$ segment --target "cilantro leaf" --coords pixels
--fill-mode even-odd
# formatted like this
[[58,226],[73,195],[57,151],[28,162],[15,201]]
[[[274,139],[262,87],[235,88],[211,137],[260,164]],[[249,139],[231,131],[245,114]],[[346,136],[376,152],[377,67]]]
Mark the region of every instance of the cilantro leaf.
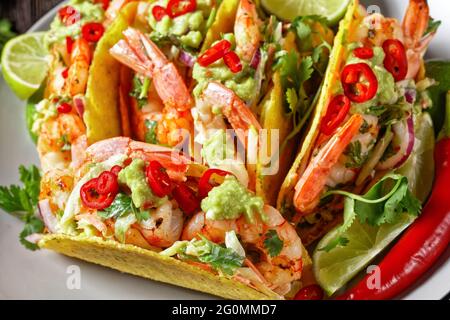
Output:
[[157,121],[150,120],[146,119],[144,123],[147,130],[145,134],[145,142],[148,143],[154,144],[158,144],[158,141],[156,131],[158,123]]
[[132,89],[129,94],[131,96],[135,98],[136,98],[138,105],[139,108],[142,108],[147,102],[148,96],[148,92],[150,85],[150,79],[145,77],[144,81],[140,81],[142,80],[136,75],[133,79],[132,84]]
[[363,165],[367,158],[367,154],[363,154],[362,150],[362,146],[359,140],[357,140],[349,144],[344,153],[348,158],[348,162],[344,163],[347,168],[359,168]]
[[27,248],[31,250],[37,250],[37,245],[30,242],[25,239],[28,236],[34,233],[41,233],[44,229],[44,223],[39,219],[35,215],[39,198],[40,188],[40,182],[41,178],[39,170],[33,165],[27,168],[22,165],[19,168],[20,177],[23,187],[12,185],[9,187],[0,186],[0,208],[26,222],[24,228],[19,237],[21,243]]
[[[421,203],[410,191],[408,187],[408,179],[402,175],[396,174],[388,174],[373,186],[366,194],[362,196],[339,190],[333,190],[326,193],[324,197],[334,194],[342,195],[346,197],[344,201],[344,222],[338,229],[338,238],[343,236],[356,218],[363,224],[366,223],[371,226],[380,226],[384,224],[394,224],[400,220],[403,212],[415,217],[419,215],[421,210]],[[339,245],[346,244],[345,240],[339,239],[332,239],[329,245],[319,250],[329,251]]]
[[274,230],[270,230],[266,233],[264,243],[265,248],[268,250],[270,256],[273,257],[278,256],[281,251],[283,247],[283,240],[280,239],[276,231]]
[[303,58],[298,69],[298,84],[299,86],[303,85],[303,83],[310,79],[314,71],[313,66],[313,60],[310,56],[306,56],[308,57]]
[[233,275],[236,269],[242,266],[245,257],[240,256],[233,250],[229,248],[225,248],[208,240],[204,239],[202,241],[206,241],[208,248],[208,252],[203,254],[198,257],[199,261],[211,265],[214,269],[219,270],[228,275]]
[[98,211],[97,213],[101,218],[108,219],[112,218],[116,219],[130,213],[136,214],[138,210],[134,205],[131,197],[123,193],[119,193],[116,197],[112,203],[110,207],[107,208],[102,211]]
[[428,34],[436,32],[440,25],[441,25],[441,21],[437,20],[435,20],[432,18],[430,18],[428,24],[427,28],[424,34],[424,36],[428,35]]
[[6,19],[0,19],[0,54],[2,51],[3,47],[9,39],[14,38],[12,37],[16,36],[16,33],[12,31],[12,26],[11,22]]
[[296,90],[293,88],[288,88],[286,92],[286,98],[290,112],[294,112],[294,111],[296,108],[298,102],[298,98]]

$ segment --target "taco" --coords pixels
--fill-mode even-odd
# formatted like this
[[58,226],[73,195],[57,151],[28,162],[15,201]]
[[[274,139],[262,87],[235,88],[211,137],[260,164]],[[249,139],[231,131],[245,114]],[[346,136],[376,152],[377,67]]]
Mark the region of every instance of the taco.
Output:
[[295,294],[302,285],[302,270],[310,267],[311,262],[295,230],[274,207],[264,204],[262,199],[241,185],[234,175],[193,163],[186,156],[168,148],[134,141],[123,136],[102,141],[88,147],[81,162],[72,171],[55,169],[46,173],[42,180],[39,207],[48,232],[38,243],[41,248],[45,248],[132,274],[233,299],[279,299]]
[[[351,2],[345,17],[341,22],[333,47],[322,90],[308,133],[296,159],[282,186],[276,205],[286,218],[296,223],[298,231],[305,245],[309,245],[342,222],[342,212],[354,212],[347,206],[352,202],[347,200],[350,194],[363,195],[374,186],[379,187],[394,172],[401,172],[401,167],[416,151],[414,144],[420,143],[415,137],[415,132],[432,127],[429,115],[424,111],[431,105],[426,90],[434,82],[424,77],[423,56],[435,32],[427,28],[430,17],[426,1],[411,1],[402,25],[395,19],[386,18],[379,14],[369,14],[356,0]],[[427,183],[421,194],[413,194],[424,202],[432,186]],[[400,212],[405,209],[393,198],[387,206]],[[415,177],[410,177],[410,190],[418,190],[412,184],[417,183]],[[378,221],[384,223],[395,221],[394,215]],[[381,213],[384,204],[381,200],[372,202],[372,206],[380,205]],[[366,208],[366,216],[360,218],[362,222],[374,212]],[[375,224],[374,220],[369,219],[370,223]],[[413,215],[418,210],[411,210]]]
[[93,53],[104,47],[103,37],[108,16],[113,14],[114,10],[120,10],[121,6],[117,1],[113,1],[108,8],[102,1],[88,1],[72,0],[59,9],[57,15],[45,35],[44,40],[49,52],[49,67],[46,81],[42,85],[41,89],[28,101],[26,117],[28,129],[37,145],[43,171],[56,167],[65,168],[71,163],[71,150],[86,145],[86,134],[89,142],[116,136],[121,134],[119,118],[116,110],[101,109],[89,98],[94,82],[88,78],[100,68],[93,60],[97,53]]
[[[291,26],[265,14],[260,7],[248,0],[226,0],[209,6],[202,1],[197,1],[195,6],[174,16],[171,12],[174,1],[161,1],[139,4],[142,10],[136,10],[127,28],[110,29],[104,37],[118,40],[109,50],[110,56],[101,50],[94,62],[115,73],[114,81],[93,81],[106,76],[104,71],[92,75],[93,83],[103,83],[106,87],[91,91],[93,99],[99,106],[104,103],[119,108],[122,119],[129,118],[128,130],[122,130],[124,134],[140,141],[169,146],[188,146],[191,154],[211,167],[223,168],[234,173],[242,183],[264,198],[267,203],[275,205],[278,189],[294,158],[297,138],[309,117],[313,99],[320,84],[321,73],[326,65],[327,51],[334,35],[324,21],[316,17],[306,17],[298,20]],[[295,30],[296,24],[302,24],[311,31],[307,39],[300,39]],[[266,151],[257,140],[257,137],[262,131],[266,140]],[[185,27],[198,17],[198,27]],[[130,4],[123,10],[130,12],[135,4]],[[233,129],[236,134],[230,134],[226,129]],[[117,59],[117,63],[111,62],[111,56]],[[262,161],[263,150],[267,159]],[[235,135],[240,139],[236,146]],[[257,141],[249,146],[248,141]]]

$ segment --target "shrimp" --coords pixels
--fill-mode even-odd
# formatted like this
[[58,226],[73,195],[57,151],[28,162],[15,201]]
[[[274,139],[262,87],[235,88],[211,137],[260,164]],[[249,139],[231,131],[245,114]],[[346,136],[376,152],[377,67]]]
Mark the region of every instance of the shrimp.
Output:
[[[271,288],[278,293],[283,294],[290,290],[290,284],[294,281],[300,279],[302,270],[302,243],[293,226],[289,224],[275,208],[265,205],[263,209],[264,213],[267,218],[266,224],[259,217],[255,223],[249,224],[244,216],[234,220],[210,220],[206,218],[205,213],[201,212],[195,214],[186,224],[182,236],[182,240],[190,240],[201,235],[217,243],[223,243],[227,231],[235,231],[240,237],[243,244],[251,258],[245,260],[246,265],[262,278],[262,283],[268,283]],[[283,243],[283,247],[277,256],[271,257],[264,243],[266,235],[270,231],[275,233]]]
[[245,62],[250,63],[252,59],[259,47],[260,42],[262,38],[260,30],[262,23],[258,17],[255,4],[250,0],[241,0],[237,10],[234,31],[236,38],[236,52]]
[[85,127],[83,122],[79,116],[73,112],[68,113],[62,113],[43,122],[40,128],[38,139],[37,148],[41,162],[42,171],[45,172],[57,168],[66,168],[69,166],[71,159],[71,154],[69,146],[77,139],[85,134]]
[[302,214],[310,213],[319,203],[321,195],[326,185],[327,180],[333,167],[337,164],[341,156],[351,141],[358,133],[363,122],[363,118],[360,114],[355,114],[346,122],[322,148],[310,163],[301,177],[295,186],[294,205]]
[[[132,107],[132,120],[141,124],[137,126],[136,135],[140,140],[144,140],[146,129],[142,123],[149,119],[158,123],[157,138],[159,143],[174,146],[183,141],[186,136],[183,132],[187,131],[192,132],[192,122],[189,112],[193,105],[193,100],[183,78],[174,64],[170,62],[159,47],[138,30],[129,27],[124,33],[125,39],[120,41],[110,49],[110,53],[119,61],[135,71],[139,74],[152,79],[152,83],[150,87],[148,100],[151,105],[147,108],[143,109]],[[159,99],[152,99],[155,93],[158,95]]]
[[103,25],[108,26],[116,19],[119,14],[120,10],[127,4],[134,0],[112,0],[109,5],[105,12],[105,18],[106,18]]
[[56,169],[44,172],[41,181],[40,185],[40,189],[39,200],[49,200],[50,204],[51,211],[54,213],[64,210],[69,196],[74,186],[74,181],[73,172],[68,169]]
[[68,71],[68,75],[65,87],[68,95],[72,97],[78,94],[83,94],[85,93],[89,75],[89,68],[91,61],[91,49],[88,41],[80,37],[74,42],[72,50],[70,57],[70,65]]
[[183,229],[183,225],[184,221],[183,214],[180,209],[174,207],[173,202],[167,202],[159,207],[151,213],[149,219],[142,222],[142,223],[133,225],[134,228],[138,229],[149,244],[161,248],[166,248],[171,246],[175,241],[179,240]]
[[[367,32],[371,31],[371,37],[366,33],[363,34],[365,41],[377,46],[381,46],[386,39],[398,39],[404,43],[407,55],[408,65],[408,71],[405,79],[414,79],[418,73],[425,53],[435,33],[431,33],[424,38],[424,35],[428,26],[429,18],[429,8],[426,0],[410,0],[402,24],[397,20],[392,18],[386,18],[379,14],[374,14],[370,15],[364,19],[365,24],[369,26]],[[371,28],[372,25],[377,26],[376,29]]]

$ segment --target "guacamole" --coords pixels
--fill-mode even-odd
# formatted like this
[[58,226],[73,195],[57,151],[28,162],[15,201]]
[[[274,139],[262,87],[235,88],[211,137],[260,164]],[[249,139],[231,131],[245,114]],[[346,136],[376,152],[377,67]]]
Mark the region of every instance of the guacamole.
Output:
[[385,56],[383,49],[380,47],[373,47],[374,56],[370,59],[360,59],[354,56],[352,52],[354,48],[362,47],[362,45],[358,43],[354,43],[350,45],[351,52],[346,62],[346,65],[351,64],[360,63],[362,62],[368,64],[374,72],[378,81],[378,89],[374,98],[363,103],[352,103],[352,108],[363,111],[372,106],[383,104],[387,105],[396,103],[399,97],[399,94],[392,74],[385,69],[383,63]]
[[56,17],[50,26],[50,29],[47,33],[44,40],[46,45],[49,46],[56,42],[62,42],[69,36],[74,38],[78,36],[81,32],[81,26],[89,22],[103,22],[104,18],[104,11],[101,2],[95,4],[89,1],[79,0],[71,0],[68,4],[76,10],[80,15],[80,21],[71,25],[67,26],[62,22],[58,15]]
[[149,11],[149,23],[153,31],[151,35],[152,39],[162,39],[175,37],[180,42],[182,46],[193,49],[198,49],[201,45],[205,36],[208,22],[214,2],[213,0],[196,0],[196,10],[179,16],[172,19],[167,14],[159,21],[156,20],[152,13],[152,9],[156,6],[167,8],[168,0],[160,0],[152,4]]
[[145,173],[145,162],[140,159],[134,159],[129,166],[125,167],[119,174],[118,179],[120,184],[128,186],[131,191],[131,197],[134,204],[137,208],[143,209],[144,206],[151,204],[157,206],[163,202],[167,198],[160,198],[154,195],[151,190],[147,183]]
[[225,178],[222,184],[212,189],[206,198],[201,201],[201,208],[206,214],[206,218],[212,220],[237,219],[243,214],[251,224],[255,222],[254,213],[260,214],[263,219],[266,217],[262,215],[262,210],[264,205],[263,200],[259,197],[254,195],[241,185],[234,176],[228,175]]

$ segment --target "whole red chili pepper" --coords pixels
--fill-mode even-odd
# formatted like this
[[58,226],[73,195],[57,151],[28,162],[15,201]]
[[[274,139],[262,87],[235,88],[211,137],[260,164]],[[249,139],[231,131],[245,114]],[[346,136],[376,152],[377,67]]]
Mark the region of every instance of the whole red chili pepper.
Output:
[[208,196],[209,190],[210,192],[213,187],[210,183],[210,179],[213,174],[216,174],[222,176],[230,175],[231,173],[230,172],[218,169],[207,169],[203,174],[199,181],[198,187],[198,191],[199,199],[203,199]]
[[[412,224],[379,264],[381,280],[381,287],[369,290],[367,283],[370,275],[368,275],[346,293],[338,297],[338,299],[356,300],[389,299],[394,298],[418,280],[436,261],[443,252],[448,248],[450,241],[450,192],[448,185],[450,178],[450,127],[445,126],[443,137],[435,146],[436,177],[432,193],[419,218]],[[447,100],[447,126],[450,122],[450,92]]]
[[341,74],[341,82],[344,90],[344,94],[352,101],[358,103],[362,103],[366,101],[370,100],[374,97],[377,92],[378,88],[378,81],[373,71],[369,65],[365,63],[356,63],[354,64],[350,64],[345,66]]
[[82,32],[82,36],[86,41],[93,42],[98,42],[102,36],[105,30],[102,24],[101,23],[91,22],[92,23],[88,23],[83,26],[81,32]]
[[326,135],[331,135],[339,126],[344,120],[349,111],[351,106],[351,102],[346,96],[342,95],[336,95],[330,102],[326,114],[323,118],[321,122],[320,131]]
[[396,81],[400,81],[406,78],[408,68],[408,64],[406,52],[405,48],[402,42],[398,40],[394,39],[385,40],[382,46],[385,54],[384,66],[393,76]]
[[353,54],[357,57],[361,59],[371,59],[374,55],[373,50],[372,48],[364,47],[359,47],[361,48],[356,48],[353,52]]
[[196,10],[196,6],[197,6],[196,0],[169,0],[168,4],[167,5],[166,11],[169,16],[169,17],[174,18]]
[[230,51],[231,47],[231,43],[227,40],[226,41],[225,39],[220,41],[213,46],[207,50],[199,57],[197,61],[201,66],[206,67],[222,58]]

